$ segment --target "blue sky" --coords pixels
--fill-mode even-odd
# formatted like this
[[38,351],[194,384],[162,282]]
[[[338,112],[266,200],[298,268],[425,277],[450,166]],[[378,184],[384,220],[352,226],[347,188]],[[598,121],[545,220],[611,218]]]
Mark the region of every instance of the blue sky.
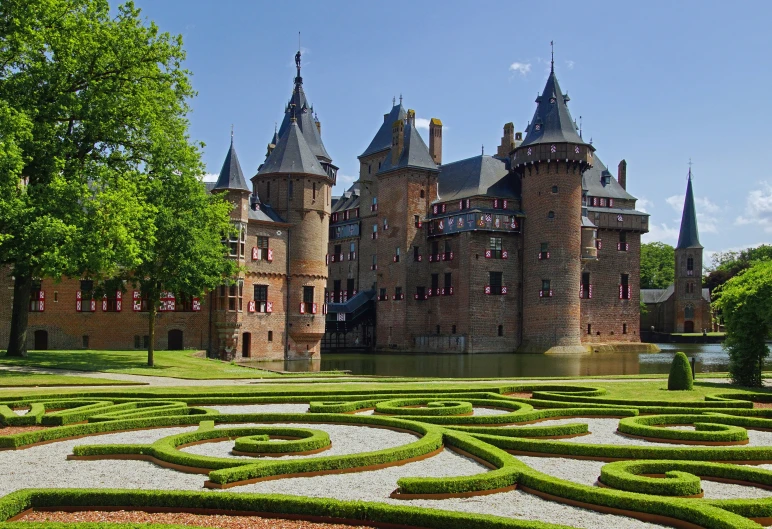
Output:
[[257,2],[246,0],[136,0],[144,15],[168,32],[182,34],[198,96],[192,103],[191,136],[206,143],[204,158],[209,173],[218,173],[228,146],[231,123],[240,160],[247,177],[254,175],[291,92],[298,30],[302,35],[304,88],[322,123],[322,139],[340,171],[339,182],[352,183],[358,172],[358,158],[377,130],[394,97],[403,94],[405,107],[416,109],[418,120],[438,117],[445,123],[443,160],[452,161],[479,154],[482,144],[490,154],[500,142],[503,124],[510,121],[523,131],[535,108],[534,98],[543,87],[549,67],[550,40],[554,40],[556,70],[574,119],[582,117],[584,138],[591,139],[601,158],[614,173],[620,158],[628,161],[628,190],[639,198],[639,208],[650,212],[652,231],[645,239],[676,244],[689,158],[692,162],[702,245],[712,252],[772,242],[772,170],[768,161],[772,140],[772,102],[768,92],[772,84],[772,34],[767,27],[772,15],[772,2],[739,2],[656,1],[648,2],[428,2]]

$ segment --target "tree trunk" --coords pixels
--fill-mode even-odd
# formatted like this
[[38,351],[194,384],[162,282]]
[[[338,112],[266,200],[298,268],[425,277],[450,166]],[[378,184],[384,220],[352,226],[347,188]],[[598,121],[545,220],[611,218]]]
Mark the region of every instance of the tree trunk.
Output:
[[157,312],[155,303],[151,303],[151,305],[149,308],[149,333],[148,354],[148,358],[147,363],[149,367],[154,367],[154,354],[155,332],[155,324],[156,316]]
[[15,274],[10,335],[6,356],[19,357],[27,357],[27,337],[28,321],[30,298],[32,279],[30,275],[22,275]]

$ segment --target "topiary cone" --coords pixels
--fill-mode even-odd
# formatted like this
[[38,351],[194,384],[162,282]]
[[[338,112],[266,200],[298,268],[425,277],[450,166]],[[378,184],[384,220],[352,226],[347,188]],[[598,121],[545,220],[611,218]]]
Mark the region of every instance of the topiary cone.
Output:
[[687,357],[683,352],[677,352],[672,362],[668,380],[668,390],[693,390],[693,377],[692,370]]

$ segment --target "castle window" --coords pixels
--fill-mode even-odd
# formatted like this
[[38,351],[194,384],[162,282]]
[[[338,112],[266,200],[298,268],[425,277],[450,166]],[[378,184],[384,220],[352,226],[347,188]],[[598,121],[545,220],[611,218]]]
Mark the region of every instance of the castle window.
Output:
[[631,295],[631,289],[629,283],[629,274],[621,274],[620,285],[619,299],[630,299]]
[[253,285],[254,292],[255,310],[258,312],[267,312],[268,290],[268,285]]
[[498,325],[497,333],[499,337],[503,336],[503,325]]
[[385,301],[387,298],[386,288],[380,288],[379,293],[379,301]]
[[548,280],[542,280],[542,285],[541,292],[543,297],[549,297],[551,290],[551,281],[547,279]]
[[587,334],[590,335],[592,334],[592,327],[590,323],[588,323],[587,326]]
[[422,190],[420,190],[420,198],[425,198],[425,192],[422,188]]
[[694,306],[690,304],[684,308],[684,318],[688,320],[695,318],[694,317]]
[[237,282],[229,286],[228,293],[228,310],[242,312],[243,281],[242,279]]
[[558,186],[552,186],[552,188],[551,190],[553,194],[557,194],[558,192]]
[[402,287],[398,287],[400,286],[396,287],[395,288],[395,300],[399,300],[403,299]]
[[240,237],[240,241],[239,254],[241,258],[245,258],[246,233],[247,230],[245,226],[241,228]]
[[444,274],[444,285],[445,293],[446,295],[450,295],[452,287],[452,273],[449,273],[449,272]]
[[304,313],[309,314],[314,313],[314,286],[303,286],[303,297]]
[[456,325],[452,325],[451,332],[451,334],[456,334]]
[[267,182],[266,185],[266,201],[269,202],[270,200],[270,182]]
[[688,257],[687,260],[687,275],[689,276],[693,276],[694,274],[694,261],[693,257]]
[[394,262],[399,262],[400,260],[400,247],[396,247],[395,250],[395,255]]
[[39,280],[32,280],[31,284],[30,295],[29,312],[42,312],[44,309],[44,299],[41,295],[43,291],[42,290],[42,282]]
[[294,192],[293,183],[290,179],[288,185],[288,190],[289,200],[292,200],[293,196],[293,190]]
[[435,273],[434,272],[431,276],[431,289],[430,294],[437,295],[439,294],[439,274]]
[[352,297],[355,293],[355,280],[352,278],[348,278],[347,281],[346,290],[346,294],[348,298]]
[[582,273],[581,288],[581,293],[580,297],[584,299],[588,299],[592,297],[591,295],[590,276],[589,272]]
[[436,328],[436,334],[440,335],[440,329],[441,331],[440,325],[437,325]]
[[419,300],[424,300],[426,296],[425,289],[426,288],[422,286],[418,286],[417,288],[416,286],[416,299]]
[[502,294],[502,287],[503,281],[502,276],[502,272],[489,272],[490,295],[498,295]]
[[435,259],[439,259],[439,244],[437,240],[433,240],[432,243],[432,255]]
[[549,259],[550,255],[549,250],[549,244],[546,242],[542,242],[540,246],[539,260],[540,259]]
[[498,237],[490,237],[490,250],[492,258],[500,259],[502,256],[502,238]]
[[368,174],[371,174],[371,165],[368,165]]
[[377,211],[377,197],[373,197],[372,200],[371,207],[371,211]]
[[316,200],[316,183],[313,183],[312,186],[312,199]]
[[388,221],[385,217],[383,220],[383,228],[384,230],[388,230]]
[[452,260],[452,254],[451,243],[449,239],[444,240],[444,260]]
[[693,281],[692,283],[691,281],[687,283],[686,282],[685,289],[687,294],[693,294],[695,285]]
[[625,323],[623,323],[622,329],[622,333],[625,334],[627,334],[627,324]]
[[555,218],[555,214],[554,211],[549,211],[548,213],[548,217],[549,219],[553,219]]
[[268,333],[267,340],[268,342],[272,342],[273,340],[273,331],[269,330]]
[[627,241],[627,235],[625,231],[620,231],[619,234],[618,250],[621,251],[628,251],[629,249],[629,244]]
[[371,267],[373,270],[377,269],[377,258],[376,254],[372,254],[371,257],[372,261],[371,262]]
[[422,224],[420,220],[420,216],[418,215],[414,215],[414,226],[417,228],[421,228]]

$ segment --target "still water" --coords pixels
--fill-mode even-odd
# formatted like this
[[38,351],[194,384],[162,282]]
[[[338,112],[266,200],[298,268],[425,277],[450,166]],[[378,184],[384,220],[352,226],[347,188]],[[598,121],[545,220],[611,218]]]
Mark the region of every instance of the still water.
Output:
[[726,372],[728,368],[728,356],[720,344],[658,344],[663,352],[642,354],[632,353],[600,353],[580,355],[494,354],[457,355],[445,354],[346,354],[324,353],[320,360],[310,361],[263,362],[254,365],[271,369],[298,372],[336,370],[350,370],[352,374],[406,377],[436,377],[459,378],[577,376],[668,373],[674,353],[681,350],[689,357],[696,358],[696,372]]

